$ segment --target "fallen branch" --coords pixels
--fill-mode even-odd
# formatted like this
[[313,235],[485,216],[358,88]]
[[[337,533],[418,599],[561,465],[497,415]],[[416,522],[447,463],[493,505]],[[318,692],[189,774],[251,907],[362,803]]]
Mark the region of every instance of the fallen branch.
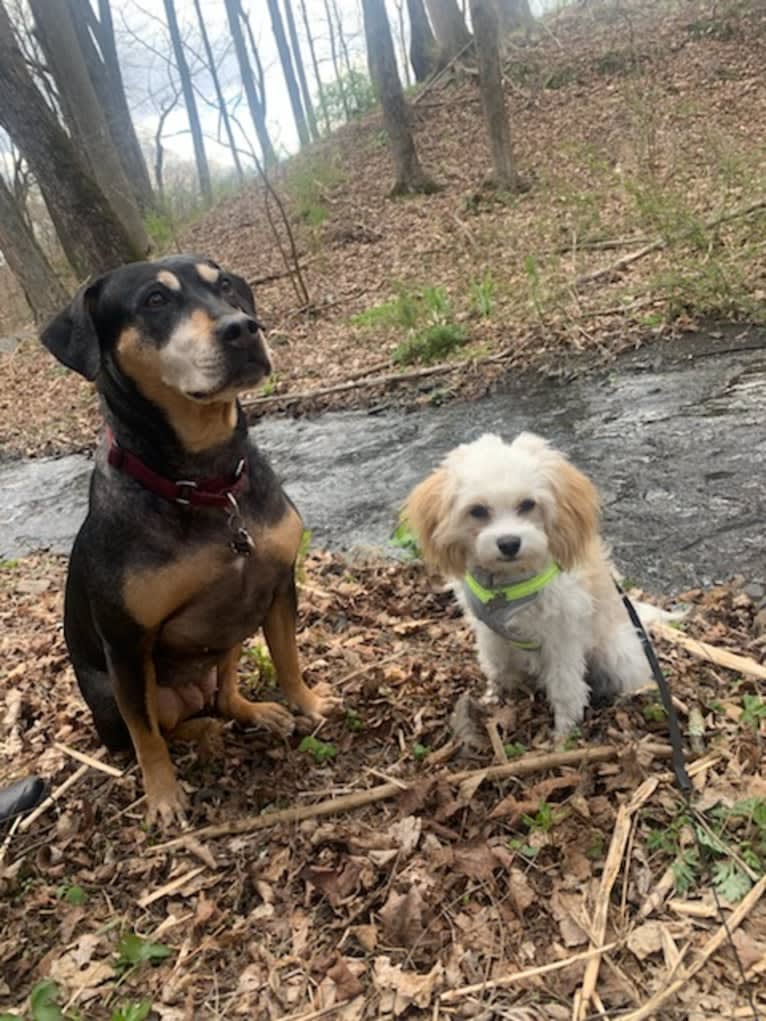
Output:
[[56,741],[53,746],[63,753],[79,762],[113,777],[119,778],[123,776],[123,771],[115,767],[105,763],[94,757],[82,752],[77,749]]
[[[156,854],[183,845],[187,838],[213,838],[257,831],[285,823],[294,823],[317,817],[340,814],[390,799],[401,793],[400,783],[392,782],[326,800],[309,806],[297,807],[246,817],[226,823],[205,826],[161,844],[146,849],[146,853]],[[525,776],[551,769],[614,761],[627,747],[606,745],[551,753],[527,755],[503,765],[438,775],[448,783],[458,784],[482,775],[483,781]],[[671,754],[670,746],[643,744],[643,748],[659,758],[669,758]]]
[[[41,815],[63,794],[78,782],[92,767],[90,763],[85,763],[57,787],[51,791],[50,795],[28,816],[22,821],[18,828],[18,832],[26,832]],[[105,753],[105,749],[101,749],[95,753],[94,759],[100,759]]]
[[[604,868],[594,913],[591,942],[602,945],[606,932],[611,891],[620,869],[632,824],[632,817],[654,792],[659,782],[655,776],[644,781],[627,804],[623,803],[619,808]],[[600,955],[592,958],[587,965],[581,989],[576,1021],[585,1021],[588,1011],[588,1007],[595,993],[600,966]]]
[[570,957],[543,965],[533,967],[494,979],[489,979],[484,982],[451,990],[441,995],[440,1003],[451,1003],[458,999],[491,990],[508,986],[524,980],[565,968],[581,961],[596,959],[605,953],[617,947],[619,943],[615,942],[610,944],[574,954]]
[[422,368],[377,376],[366,376],[360,379],[353,378],[332,386],[318,388],[311,390],[257,397],[242,401],[242,407],[246,410],[261,406],[278,403],[289,403],[336,394],[366,387],[385,385],[446,373],[464,367],[469,364],[476,365],[500,362],[510,357],[513,351],[505,348],[502,352],[479,359],[440,363]]
[[[634,252],[630,253],[608,266],[579,276],[575,281],[576,288],[588,283],[594,282],[619,272],[628,266],[649,254],[667,247],[668,243],[664,238],[658,238]],[[744,208],[725,213],[703,222],[703,229],[710,230],[721,225],[766,209],[766,200],[761,200]],[[680,234],[678,240],[687,237],[699,228],[695,227]]]
[[421,91],[412,100],[410,106],[414,108],[436,85],[458,61],[473,44],[473,37],[471,40],[463,46],[447,64],[436,72],[430,79],[426,81]]
[[654,1016],[658,1016],[657,1011],[665,1002],[686,986],[689,982],[702,968],[722,944],[730,940],[732,934],[757,904],[766,890],[766,874],[751,889],[713,936],[705,945],[699,955],[675,980],[652,996],[642,1007],[630,1013],[622,1015],[621,1021],[639,1021]]
[[680,646],[697,658],[710,662],[716,665],[757,679],[766,680],[766,667],[749,657],[742,656],[729,651],[692,638],[680,631],[666,625],[659,621],[650,623],[650,630],[657,636],[673,644]]

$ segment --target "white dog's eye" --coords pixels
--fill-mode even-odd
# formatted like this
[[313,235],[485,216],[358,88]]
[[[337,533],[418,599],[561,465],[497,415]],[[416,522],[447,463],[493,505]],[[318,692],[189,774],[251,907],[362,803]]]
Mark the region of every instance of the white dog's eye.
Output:
[[535,508],[536,504],[535,500],[529,499],[525,499],[519,504],[517,509],[518,513],[523,514],[529,513]]
[[489,508],[486,506],[481,504],[477,504],[470,507],[468,511],[470,516],[478,520],[485,520],[489,518],[490,514]]

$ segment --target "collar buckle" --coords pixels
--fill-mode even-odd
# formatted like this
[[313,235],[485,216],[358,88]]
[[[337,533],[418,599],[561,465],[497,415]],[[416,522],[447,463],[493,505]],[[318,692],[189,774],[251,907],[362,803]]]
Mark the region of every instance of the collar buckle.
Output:
[[179,480],[175,482],[177,494],[173,501],[180,506],[190,506],[192,501],[192,495],[199,485],[196,482],[189,480]]

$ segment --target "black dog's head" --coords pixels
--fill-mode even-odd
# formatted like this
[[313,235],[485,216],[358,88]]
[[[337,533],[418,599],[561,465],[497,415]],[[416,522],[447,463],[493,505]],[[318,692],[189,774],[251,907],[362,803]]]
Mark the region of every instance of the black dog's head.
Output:
[[93,381],[106,366],[130,378],[146,398],[161,406],[181,400],[202,404],[232,401],[238,393],[252,387],[271,372],[269,353],[255,311],[253,294],[246,282],[207,259],[178,255],[151,262],[129,264],[104,275],[82,287],[70,305],[43,330],[41,341],[62,363]]

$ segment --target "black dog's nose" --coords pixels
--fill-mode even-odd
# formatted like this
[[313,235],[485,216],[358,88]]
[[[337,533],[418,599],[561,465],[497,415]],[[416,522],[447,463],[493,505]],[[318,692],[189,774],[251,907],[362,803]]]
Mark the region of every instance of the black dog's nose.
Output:
[[233,314],[222,318],[217,323],[216,332],[217,338],[222,342],[236,347],[247,343],[258,334],[259,326],[255,319],[244,314]]
[[517,536],[507,535],[499,537],[496,544],[503,556],[509,559],[513,558],[519,551],[521,544],[521,539]]

